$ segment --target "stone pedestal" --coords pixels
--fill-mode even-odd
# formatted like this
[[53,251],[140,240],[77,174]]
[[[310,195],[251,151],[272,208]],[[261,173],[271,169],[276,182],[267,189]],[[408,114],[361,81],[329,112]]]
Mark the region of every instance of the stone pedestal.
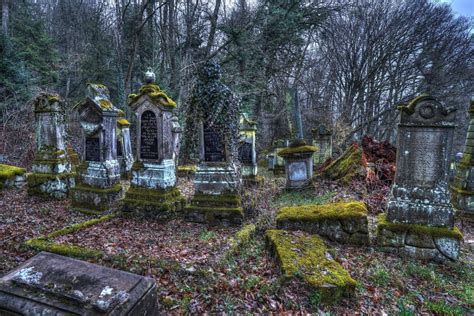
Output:
[[36,146],[35,159],[32,166],[32,173],[27,175],[28,191],[29,194],[63,199],[68,196],[70,188],[75,186],[75,176],[72,172],[71,163],[67,154],[67,150],[65,140],[65,121],[63,104],[58,95],[42,93],[36,99],[34,103],[34,107],[36,126],[35,130],[36,138]]
[[122,117],[117,120],[117,158],[120,165],[120,171],[122,178],[127,179],[131,179],[131,171],[134,160],[132,151],[130,135],[130,125],[129,121]]
[[121,209],[125,215],[144,216],[162,220],[173,217],[184,206],[184,200],[176,186],[176,169],[175,158],[178,138],[176,134],[181,132],[176,118],[172,113],[177,104],[165,94],[154,81],[155,75],[149,71],[146,75],[146,85],[140,88],[139,94],[133,94],[129,96],[130,106],[137,116],[137,158],[132,168],[132,174],[131,185],[121,203]]
[[[413,225],[424,227],[419,235],[423,236],[432,228],[437,228],[442,231],[435,237],[446,237],[446,231],[452,230],[454,225],[454,212],[450,202],[450,196],[447,183],[453,138],[455,117],[454,108],[447,107],[432,97],[428,96],[420,96],[411,101],[408,105],[401,106],[401,115],[398,132],[397,159],[397,169],[388,204],[386,218],[389,228],[379,229],[379,239],[385,240],[387,233],[395,236],[400,241],[407,231],[412,231]],[[426,251],[418,248],[429,248],[426,243],[416,244],[405,240],[405,244],[409,247],[402,253],[419,258],[427,258]],[[450,259],[457,259],[457,255],[449,255]],[[394,226],[399,228],[396,232],[392,229]],[[459,241],[451,241],[455,243]]]
[[154,280],[141,276],[45,252],[41,252],[1,278],[0,283],[0,314],[5,315],[142,315],[157,315],[157,292]]
[[469,110],[470,120],[464,148],[464,152],[462,158],[456,166],[456,172],[450,188],[452,196],[451,200],[452,204],[460,216],[474,222],[474,100],[471,100]]
[[312,130],[313,138],[313,144],[318,150],[314,153],[313,158],[313,164],[314,168],[318,168],[328,159],[332,157],[332,130],[329,130],[323,123],[317,128]]
[[88,95],[85,101],[77,105],[75,109],[79,114],[81,126],[84,132],[84,151],[83,156],[86,160],[77,167],[78,178],[78,182],[75,188],[71,190],[72,208],[88,213],[100,213],[109,209],[113,206],[114,202],[123,195],[122,187],[120,183],[120,165],[117,159],[117,150],[116,129],[117,125],[118,109],[110,102],[108,89],[105,86],[96,84],[88,84]]
[[285,163],[286,186],[288,189],[305,187],[309,183],[313,175],[313,160],[312,156],[317,149],[316,147],[306,145],[304,141],[297,141],[289,147],[279,151],[278,155],[284,159]]

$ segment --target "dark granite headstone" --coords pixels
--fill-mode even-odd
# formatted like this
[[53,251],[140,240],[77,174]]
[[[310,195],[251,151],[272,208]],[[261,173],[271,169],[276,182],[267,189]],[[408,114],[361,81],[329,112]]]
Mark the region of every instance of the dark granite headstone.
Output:
[[247,142],[244,142],[240,144],[239,149],[239,161],[244,164],[251,164],[253,161],[252,157],[253,155],[252,148],[252,144]]
[[101,161],[100,156],[100,139],[97,137],[86,137],[85,145],[86,149],[85,154],[85,160],[88,161]]
[[146,111],[141,115],[141,120],[140,157],[143,159],[159,159],[158,148],[158,140],[157,119],[155,114],[151,111]]
[[126,272],[104,267],[58,255],[45,252],[43,251],[0,279],[0,315],[14,315],[18,314],[25,315],[158,315],[156,304],[157,298],[155,283],[152,279]]
[[225,161],[226,157],[225,156],[225,146],[222,135],[217,132],[214,128],[205,125],[204,130],[204,149],[205,161],[214,162],[221,161]]

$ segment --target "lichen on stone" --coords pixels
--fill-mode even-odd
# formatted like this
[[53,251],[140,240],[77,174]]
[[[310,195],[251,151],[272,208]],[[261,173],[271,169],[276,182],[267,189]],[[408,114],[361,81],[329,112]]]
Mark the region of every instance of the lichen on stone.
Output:
[[147,95],[151,98],[152,101],[161,105],[162,106],[170,108],[176,108],[176,102],[169,97],[165,92],[161,90],[159,86],[153,83],[144,85],[140,88],[138,94],[133,93],[128,95],[128,101],[129,105],[132,105],[138,101],[142,96]]
[[2,183],[6,180],[10,180],[15,178],[15,176],[19,175],[23,175],[26,171],[26,169],[10,165],[2,164],[0,164],[0,182],[2,182]]
[[277,221],[288,220],[294,220],[315,221],[328,220],[351,219],[358,219],[367,217],[367,208],[364,202],[352,201],[354,202],[343,202],[318,205],[307,205],[283,207],[278,212],[276,217]]

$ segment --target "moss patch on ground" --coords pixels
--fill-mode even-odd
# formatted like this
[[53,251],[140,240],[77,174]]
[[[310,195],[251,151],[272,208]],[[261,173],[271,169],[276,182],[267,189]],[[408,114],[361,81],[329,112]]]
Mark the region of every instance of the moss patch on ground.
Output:
[[292,220],[310,221],[333,220],[356,219],[367,217],[368,212],[365,203],[356,201],[352,202],[346,202],[334,203],[319,205],[307,205],[284,207],[279,210],[276,217],[277,221]]
[[0,164],[0,182],[2,182],[2,183],[7,180],[11,180],[15,178],[15,176],[19,175],[23,175],[26,171],[26,169],[14,166],[4,164]]
[[427,235],[433,237],[447,237],[462,240],[463,236],[460,230],[456,226],[452,229],[441,227],[434,227],[423,225],[413,224],[393,223],[388,221],[386,213],[382,213],[377,216],[377,229],[379,230],[386,229],[390,231],[399,232],[407,232],[420,235]]
[[299,232],[290,232],[282,230],[267,230],[266,234],[266,238],[281,267],[283,275],[287,278],[300,277],[311,287],[318,291],[323,301],[337,301],[340,297],[352,294],[356,286],[356,282],[342,266],[334,260],[331,257],[327,252],[324,243],[320,237],[316,235],[311,235]]

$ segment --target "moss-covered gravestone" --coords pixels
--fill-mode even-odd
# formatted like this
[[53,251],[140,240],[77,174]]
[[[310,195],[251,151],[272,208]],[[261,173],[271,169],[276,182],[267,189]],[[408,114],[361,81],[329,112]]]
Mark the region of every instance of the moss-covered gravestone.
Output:
[[447,181],[452,148],[455,118],[454,108],[447,107],[431,96],[421,96],[414,99],[408,104],[400,107],[401,115],[398,132],[397,169],[388,204],[387,213],[379,217],[378,241],[379,245],[412,257],[442,261],[449,259],[455,260],[458,256],[460,235],[454,230],[454,212],[450,202],[450,195]]
[[134,161],[133,156],[131,144],[130,131],[130,122],[123,117],[119,117],[117,121],[117,132],[116,130],[117,138],[117,158],[119,162],[120,166],[120,170],[121,174],[124,179],[129,179],[130,177],[131,169]]
[[146,84],[141,87],[138,94],[129,95],[130,106],[137,116],[137,137],[136,160],[132,168],[132,176],[131,185],[122,202],[122,208],[124,212],[154,217],[158,219],[167,219],[182,208],[183,199],[176,185],[175,143],[176,139],[175,134],[180,132],[179,126],[174,118],[174,110],[177,104],[163,92],[155,82],[155,74],[147,71],[145,79]]
[[474,220],[474,100],[471,100],[469,110],[470,120],[467,134],[465,144],[463,156],[461,160],[456,167],[456,174],[451,185],[451,191],[452,197],[451,201],[455,209],[463,216],[471,220]]
[[318,150],[314,153],[313,158],[313,163],[315,168],[317,168],[323,164],[328,159],[332,157],[332,130],[328,129],[325,124],[320,124],[318,128],[312,130],[313,140],[313,144]]
[[195,193],[190,205],[185,208],[185,217],[188,221],[203,222],[214,224],[221,223],[225,225],[240,224],[243,218],[243,211],[240,197],[237,191],[240,181],[236,172],[236,163],[238,159],[239,113],[239,103],[231,90],[220,81],[220,66],[212,62],[208,62],[199,69],[198,76],[198,82],[194,88],[190,102],[188,117],[192,116],[195,120],[186,125],[186,136],[192,137],[197,134],[195,146],[199,152],[200,159],[194,179]]
[[75,185],[74,175],[71,171],[71,163],[68,157],[65,139],[65,125],[64,108],[63,103],[58,95],[53,94],[41,93],[36,99],[34,103],[36,144],[35,158],[32,167],[32,173],[27,175],[28,190],[28,194],[45,196],[61,199],[68,197],[69,189]]
[[72,207],[85,212],[98,213],[108,210],[119,197],[123,196],[122,187],[120,183],[120,165],[117,159],[117,140],[116,136],[117,120],[120,111],[111,103],[108,88],[103,85],[97,84],[88,84],[87,89],[87,96],[85,101],[75,106],[80,118],[80,124],[84,133],[83,142],[83,146],[84,150],[83,154],[84,160],[77,169],[78,174],[77,178],[78,182],[75,188],[71,190],[72,203]]
[[313,160],[312,156],[317,149],[316,147],[307,145],[304,141],[296,141],[290,145],[290,146],[279,151],[277,155],[283,158],[285,162],[286,186],[288,189],[299,188],[307,185],[313,177]]
[[288,147],[288,141],[286,140],[276,140],[274,144],[274,150],[272,154],[271,152],[271,156],[274,160],[270,162],[269,166],[273,167],[268,169],[272,170],[274,175],[284,175],[285,173],[285,164],[284,160],[282,156],[278,155],[278,153]]
[[257,164],[256,149],[255,151],[256,133],[257,129],[256,127],[257,123],[249,119],[246,114],[242,114],[240,118],[240,126],[239,133],[240,135],[238,152],[239,158],[241,165],[241,173],[243,181],[249,184],[256,184],[262,181],[262,177],[257,177],[258,168]]

